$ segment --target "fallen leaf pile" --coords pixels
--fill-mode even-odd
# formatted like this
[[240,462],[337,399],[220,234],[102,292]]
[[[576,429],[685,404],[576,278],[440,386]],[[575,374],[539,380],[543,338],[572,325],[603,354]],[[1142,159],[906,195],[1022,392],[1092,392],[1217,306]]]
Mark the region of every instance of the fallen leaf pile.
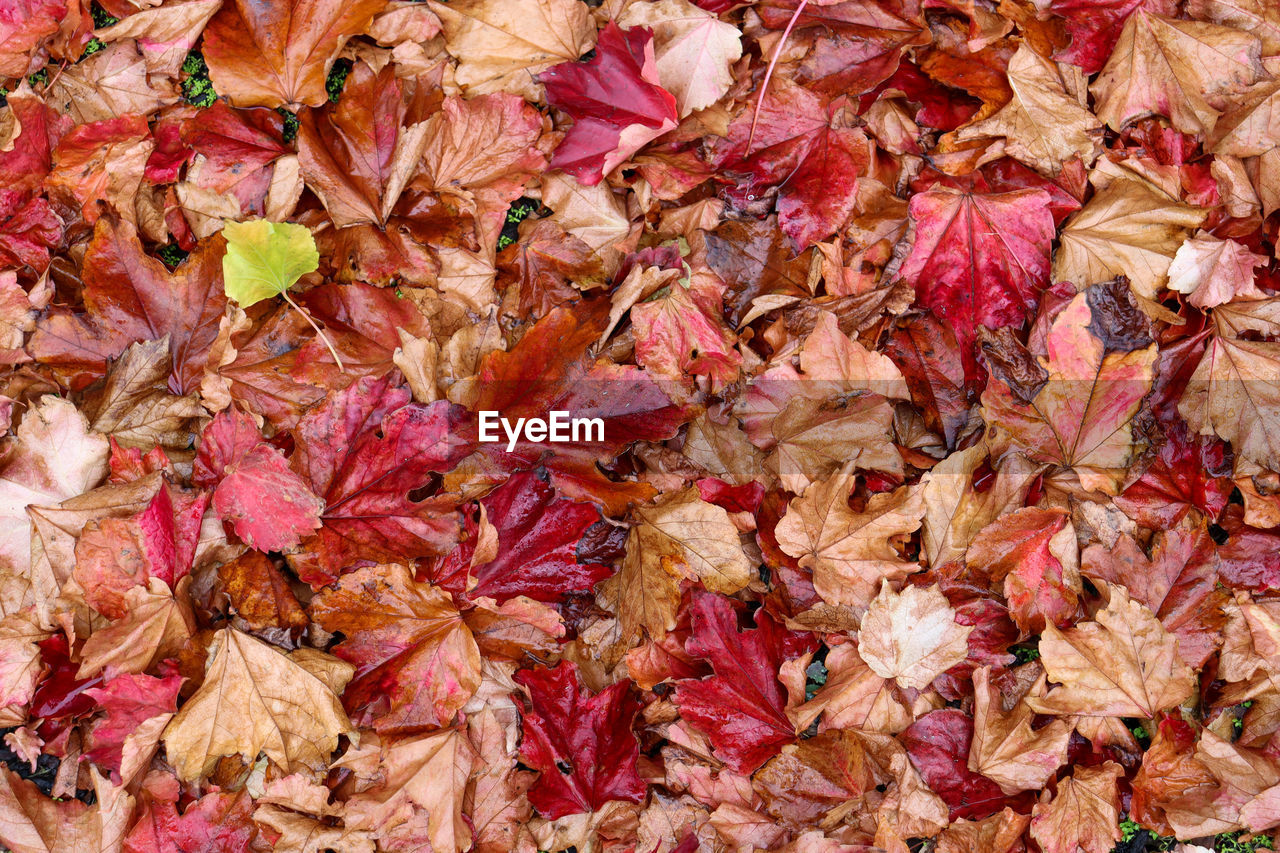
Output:
[[[1262,0],[8,0],[0,5],[0,793],[0,847],[17,853],[364,853],[400,851],[1105,853],[1121,849],[1253,850],[1280,829],[1280,4]],[[589,432],[559,444],[522,429],[489,441],[482,412],[525,426],[559,411]]]

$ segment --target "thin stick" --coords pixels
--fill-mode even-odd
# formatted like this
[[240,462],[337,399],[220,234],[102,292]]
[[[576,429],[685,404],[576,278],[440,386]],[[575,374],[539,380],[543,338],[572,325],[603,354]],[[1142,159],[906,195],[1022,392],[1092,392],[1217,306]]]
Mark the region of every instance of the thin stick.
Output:
[[773,73],[782,51],[799,17],[807,5],[808,0],[801,0],[783,32],[767,68],[766,72],[754,112],[746,151],[744,158],[751,155],[756,128],[761,108]]
[[287,291],[282,291],[281,294],[285,301],[299,312],[313,329],[324,343],[335,361],[341,372],[345,374],[345,368],[341,359],[330,340],[314,321],[310,316],[308,312],[304,309],[290,297]]

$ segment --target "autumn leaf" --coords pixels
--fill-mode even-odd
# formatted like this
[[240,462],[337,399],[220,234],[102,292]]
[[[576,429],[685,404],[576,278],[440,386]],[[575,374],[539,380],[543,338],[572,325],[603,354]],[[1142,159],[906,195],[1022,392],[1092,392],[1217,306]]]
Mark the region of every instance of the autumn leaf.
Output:
[[1274,398],[1274,387],[1268,378],[1274,375],[1275,365],[1280,356],[1280,345],[1231,337],[1213,336],[1187,385],[1178,409],[1190,428],[1201,435],[1216,435],[1230,442],[1239,455],[1264,466],[1280,466],[1280,439],[1276,435],[1276,407],[1280,402]]
[[910,250],[898,274],[917,288],[917,300],[951,325],[964,346],[972,345],[978,326],[997,327],[1022,325],[1049,279],[1049,250],[1054,228],[1043,192],[1032,189],[986,195],[937,188],[912,197],[910,214],[915,230]]
[[1060,243],[1054,255],[1053,279],[1072,282],[1080,290],[1091,284],[1121,275],[1127,276],[1138,294],[1152,300],[1165,282],[1170,265],[1188,231],[1203,222],[1204,212],[1179,203],[1140,181],[1121,179],[1112,182],[1069,218],[1059,237]]
[[675,97],[659,85],[652,32],[641,26],[624,31],[612,23],[600,32],[593,58],[585,64],[565,63],[550,68],[537,78],[545,86],[548,103],[572,116],[575,122],[551,158],[551,165],[567,172],[586,185],[594,185],[651,140],[675,127],[677,118]]
[[223,262],[224,287],[228,297],[244,308],[271,297],[284,294],[302,276],[318,268],[319,256],[309,230],[302,226],[259,219],[245,222],[227,222],[222,231],[227,239],[227,247]]
[[1154,113],[1166,116],[1178,130],[1189,133],[1212,132],[1219,114],[1206,100],[1206,95],[1229,94],[1255,81],[1261,72],[1258,37],[1242,31],[1198,21],[1181,21],[1139,9],[1129,17],[1111,59],[1090,88],[1097,101],[1098,117],[1116,130],[1142,115]]
[[191,779],[207,774],[221,757],[239,754],[245,762],[254,762],[260,751],[287,772],[324,765],[337,744],[339,735],[353,731],[336,695],[351,677],[352,666],[317,653],[289,656],[231,627],[216,633],[210,648],[210,662],[200,689],[186,702],[164,730],[163,742],[180,778]]
[[416,583],[403,565],[390,565],[353,571],[312,599],[309,613],[328,630],[341,632],[350,638],[334,647],[334,653],[357,667],[343,699],[357,720],[371,722],[382,732],[410,731],[421,727],[447,725],[455,712],[465,704],[480,683],[480,657],[475,640],[446,591],[434,586]]
[[628,7],[618,21],[625,28],[641,26],[651,29],[654,36],[655,62],[660,84],[675,97],[680,118],[716,103],[732,85],[730,66],[742,55],[741,35],[736,28],[686,0],[662,0],[656,3]]
[[588,11],[568,0],[537,0],[530,4],[508,0],[467,0],[463,3],[443,3],[429,0],[430,8],[439,16],[443,26],[445,43],[451,54],[459,58],[458,81],[465,91],[476,95],[506,90],[539,101],[540,90],[534,74],[558,62],[576,60],[592,49],[596,41],[595,28],[590,24]]
[[803,495],[793,500],[776,531],[780,547],[813,573],[815,590],[829,603],[867,606],[876,594],[882,580],[895,581],[905,578],[911,572],[911,565],[903,560],[891,543],[893,537],[909,534],[919,528],[924,512],[922,496],[917,488],[909,487],[873,496],[862,513],[854,513],[846,503],[855,478],[846,469],[821,483],[814,483]]
[[1030,831],[1047,853],[1070,853],[1081,850],[1091,853],[1106,853],[1120,840],[1119,817],[1119,797],[1116,787],[1116,779],[1123,774],[1123,769],[1112,761],[1093,768],[1080,768],[1059,784],[1057,795],[1050,800],[1047,795],[1034,808]]
[[1085,483],[1101,485],[1106,482],[1100,469],[1121,468],[1129,462],[1132,441],[1131,422],[1150,386],[1156,351],[1154,345],[1125,352],[1108,352],[1105,343],[1090,330],[1094,315],[1088,294],[1076,295],[1050,327],[1047,337],[1048,356],[1040,359],[1049,379],[1028,404],[1018,401],[1007,384],[994,378],[983,395],[984,418],[1007,432],[1011,440],[1033,460],[1073,468]]
[[705,679],[684,679],[677,685],[674,700],[682,716],[698,729],[706,733],[718,756],[738,772],[751,772],[778,751],[781,745],[795,740],[795,731],[785,714],[784,693],[775,673],[785,659],[799,656],[808,644],[803,635],[791,634],[762,612],[755,627],[739,632],[735,610],[727,601],[705,592],[694,596],[692,634],[685,644],[687,653],[709,660],[715,674]]
[[1049,681],[1060,683],[1042,699],[1028,698],[1027,702],[1036,713],[1075,714],[1086,716],[1132,716],[1150,719],[1159,711],[1176,706],[1191,693],[1194,685],[1191,669],[1177,656],[1177,639],[1167,632],[1147,607],[1132,600],[1121,586],[1107,586],[1112,598],[1108,606],[1097,614],[1094,621],[1082,623],[1063,632],[1048,624],[1040,642],[1041,655]]
[[967,638],[972,629],[956,625],[954,612],[937,588],[909,586],[897,594],[885,579],[878,594],[868,606],[859,630],[859,654],[878,675],[896,680],[900,686],[923,689],[941,673],[964,660],[968,652]]
[[360,0],[353,4],[340,4],[319,0],[295,0],[267,8],[242,0],[224,5],[209,23],[205,33],[205,55],[213,85],[238,107],[297,105],[319,106],[326,98],[324,79],[347,39],[367,27],[374,14],[384,6],[382,0]]
[[1009,61],[1008,77],[1013,96],[1009,103],[989,117],[961,128],[955,135],[958,140],[995,136],[1005,136],[1007,153],[1046,175],[1056,175],[1074,155],[1088,166],[1096,156],[1102,123],[1078,99],[1083,80],[1074,79],[1070,68],[1053,64],[1024,43]]
[[522,761],[542,774],[529,790],[530,801],[541,813],[553,818],[600,809],[606,802],[617,799],[638,802],[644,795],[645,786],[635,771],[639,749],[630,725],[639,707],[628,693],[628,682],[620,682],[594,696],[580,685],[576,666],[565,661],[553,669],[526,670],[518,677],[529,693],[530,710],[522,716],[526,734],[521,750]]
[[[969,769],[995,781],[1007,795],[1024,790],[1037,790],[1045,786],[1067,758],[1067,751],[1072,729],[1068,721],[1056,720],[1038,729],[1032,729],[1034,713],[1020,697],[1012,709],[1005,707],[1005,700],[991,680],[992,669],[984,667],[974,672],[975,707],[974,712],[974,738],[969,757]],[[1041,679],[1032,689],[1034,695],[1043,695],[1044,685]]]

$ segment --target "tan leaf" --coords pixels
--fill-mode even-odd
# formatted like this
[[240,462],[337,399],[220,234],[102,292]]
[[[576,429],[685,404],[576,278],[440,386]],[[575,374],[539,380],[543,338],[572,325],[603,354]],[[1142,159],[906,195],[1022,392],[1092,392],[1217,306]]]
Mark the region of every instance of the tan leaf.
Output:
[[1192,788],[1164,805],[1166,817],[1179,837],[1187,838],[1235,831],[1245,828],[1246,816],[1262,820],[1270,808],[1269,803],[1275,795],[1267,792],[1280,782],[1280,762],[1262,752],[1244,748],[1223,738],[1207,728],[1201,731],[1194,757],[1197,764],[1212,775],[1217,784]]
[[123,593],[125,615],[108,626],[98,629],[86,640],[81,652],[81,664],[77,677],[87,678],[100,672],[109,664],[122,672],[141,673],[158,661],[182,651],[189,643],[196,631],[195,620],[186,599],[189,583],[179,585],[177,597],[159,578],[151,578],[146,585],[134,586]]
[[941,566],[964,557],[970,544],[979,531],[1011,509],[1022,506],[1027,490],[1043,466],[1029,461],[1023,454],[1009,453],[997,462],[995,481],[989,489],[979,492],[973,488],[974,475],[987,459],[987,447],[979,444],[949,455],[933,468],[922,489],[925,508],[921,543],[930,565]]
[[[170,763],[181,780],[193,780],[210,772],[220,757],[239,754],[249,763],[261,752],[287,772],[325,767],[338,741],[338,736],[353,730],[336,694],[326,683],[280,651],[235,629],[225,628],[216,634],[210,648],[210,660],[202,686],[184,705],[166,729],[163,738]],[[348,679],[354,668],[345,665]]]
[[[974,672],[974,733],[968,761],[969,769],[995,781],[1006,795],[1044,788],[1060,766],[1066,762],[1068,745],[1073,728],[1069,721],[1056,720],[1037,730],[1031,728],[1034,712],[1021,698],[1010,712],[1002,708],[1000,692],[991,685],[991,667],[982,667]],[[1043,675],[1031,689],[1032,695],[1043,695],[1045,684]]]
[[465,92],[472,95],[504,91],[521,95],[532,101],[542,101],[543,89],[533,75],[556,63],[577,60],[594,46],[596,31],[587,9],[575,0],[468,0],[446,3],[429,0],[429,7],[441,20],[447,49],[458,61],[456,80]]
[[968,652],[967,639],[973,628],[955,623],[956,612],[936,585],[930,587],[908,586],[900,594],[894,591],[885,579],[879,593],[867,608],[858,633],[860,654],[870,668],[885,679],[895,679],[900,686],[923,690],[940,674],[966,659]]
[[1067,91],[1063,76],[1079,69],[1060,66],[1043,57],[1024,41],[1009,61],[1008,82],[1013,94],[1012,99],[994,115],[958,130],[955,135],[958,140],[992,137],[1005,137],[1005,153],[1048,175],[1057,175],[1066,160],[1078,155],[1086,166],[1092,163],[1099,149],[1102,124],[1081,102]]
[[1040,641],[1041,659],[1050,681],[1060,683],[1043,698],[1028,697],[1026,701],[1035,712],[1048,714],[1153,718],[1159,711],[1174,707],[1194,692],[1195,675],[1177,654],[1177,639],[1168,633],[1147,607],[1131,600],[1125,588],[1106,583],[1111,600],[1107,607],[1096,614],[1095,621],[1080,623],[1064,632],[1049,623]]
[[30,506],[27,511],[32,523],[30,583],[41,619],[48,620],[54,602],[72,575],[75,565],[75,548],[84,528],[93,522],[111,518],[127,518],[142,512],[162,487],[162,474],[157,472],[127,483],[117,484],[109,483],[68,499],[53,507]]
[[127,39],[113,44],[65,70],[50,86],[50,103],[62,105],[80,124],[111,119],[127,115],[147,115],[167,105],[177,103],[180,98],[174,80],[165,75],[151,73],[139,44]]
[[[590,187],[584,186],[571,176],[556,171],[542,177],[542,202],[555,212],[550,218],[593,250],[605,265],[606,271],[612,273],[621,258],[619,246],[627,237],[631,229],[630,219],[624,213],[621,202],[606,182]],[[569,3],[578,3],[578,0],[562,0]]]
[[826,480],[811,485],[801,497],[793,499],[776,529],[777,542],[784,552],[800,559],[801,566],[812,571],[815,590],[828,604],[864,607],[870,603],[880,586],[881,580],[899,581],[909,574],[916,565],[902,560],[891,542],[892,537],[908,535],[918,529],[925,512],[920,486],[903,487],[894,491],[872,495],[863,512],[854,512],[847,504],[855,479],[851,470],[847,467]]
[[0,768],[0,843],[14,853],[119,853],[133,816],[134,798],[121,787],[114,787],[94,769],[88,770],[97,802],[89,806],[76,799],[55,801],[41,793],[32,782],[21,778],[6,768]]
[[36,312],[26,291],[18,281],[16,273],[12,271],[0,272],[0,357],[7,359],[12,355],[16,357],[23,344],[26,333],[33,331],[35,327]]
[[1206,144],[1218,155],[1228,155],[1238,157],[1252,157],[1266,154],[1276,148],[1280,130],[1280,82],[1268,79],[1254,87],[1243,97],[1233,102],[1228,110],[1217,123]]
[[886,399],[877,395],[857,395],[848,400],[832,403],[806,396],[792,397],[769,426],[774,450],[766,460],[767,469],[776,475],[784,488],[799,495],[814,482],[831,476],[849,459],[858,469],[901,473],[903,459],[892,442],[893,408]]
[[197,395],[181,397],[168,393],[167,386],[170,364],[169,341],[167,335],[162,339],[132,344],[109,371],[104,389],[95,407],[91,426],[96,432],[112,436],[122,445],[148,449],[158,444],[166,447],[186,449],[191,446],[195,433],[190,427],[192,419],[206,415]]
[[1280,10],[1267,0],[1189,0],[1186,6],[1186,12],[1193,20],[1208,20],[1250,33],[1261,39],[1264,56],[1273,56],[1280,52]]
[[477,754],[477,760],[464,804],[464,812],[470,817],[474,830],[475,853],[508,853],[518,848],[516,841],[521,827],[532,816],[532,808],[525,793],[536,777],[532,771],[517,769],[518,750],[514,725],[510,728],[503,725],[492,708],[486,708],[468,717],[469,736]]
[[375,853],[376,845],[369,833],[326,824],[315,818],[286,810],[273,805],[261,805],[253,813],[253,821],[269,828],[281,836],[272,849],[276,853],[327,853],[331,850],[338,850],[344,853]]
[[1117,779],[1124,775],[1123,767],[1109,761],[1097,767],[1078,767],[1070,778],[1059,782],[1057,794],[1051,801],[1048,791],[1044,792],[1039,803],[1034,807],[1030,828],[1031,835],[1046,853],[1109,853],[1122,836],[1119,827],[1119,795],[1117,789]]
[[650,554],[640,547],[640,528],[636,527],[629,533],[626,545],[626,553],[618,573],[601,587],[602,593],[612,601],[623,636],[630,640],[639,640],[645,631],[654,639],[662,639],[676,624],[676,616],[681,597],[680,582],[685,575],[682,560],[670,554]]
[[471,847],[471,831],[462,813],[463,795],[476,755],[465,735],[457,729],[445,729],[423,737],[385,743],[379,764],[384,784],[356,795],[346,800],[345,819],[348,828],[369,830],[378,838],[386,839],[400,826],[414,820],[419,811],[426,811],[430,848],[434,851],[464,851]]
[[1030,816],[1017,814],[1012,808],[1006,807],[1001,813],[976,821],[962,819],[952,822],[938,838],[936,853],[972,853],[979,850],[985,853],[1019,853],[1026,848],[1022,843],[1022,836],[1029,824]]
[[1280,386],[1275,381],[1280,369],[1280,343],[1259,342],[1215,336],[1206,349],[1178,405],[1178,410],[1191,429],[1202,435],[1215,434],[1230,442],[1236,453],[1268,469],[1280,470]]
[[635,516],[638,520],[638,543],[645,556],[668,555],[677,557],[686,568],[690,579],[699,579],[710,591],[728,594],[736,593],[750,582],[754,568],[743,552],[736,528],[723,508],[702,500],[696,488],[690,488],[662,499],[654,505],[636,508]]
[[1137,294],[1153,300],[1165,281],[1169,265],[1188,232],[1204,220],[1207,212],[1178,202],[1137,181],[1116,179],[1069,218],[1059,235],[1059,246],[1054,256],[1052,275],[1054,281],[1070,281],[1080,290],[1091,284],[1126,275]]
[[152,6],[149,1],[136,4],[140,9],[110,26],[95,32],[96,37],[108,44],[123,39],[136,39],[151,73],[177,78],[184,60],[212,16],[221,6],[220,0],[188,0]]
[[1236,302],[1218,306],[1213,312],[1213,318],[1218,334],[1224,337],[1242,337],[1246,331],[1255,331],[1264,336],[1280,335],[1280,298],[1273,297],[1268,299]]
[[761,453],[750,441],[734,419],[728,424],[722,424],[708,417],[704,412],[688,426],[683,451],[687,458],[711,475],[736,485],[742,485],[756,480],[762,475]]
[[1142,7],[1129,17],[1109,61],[1091,86],[1099,117],[1117,132],[1133,120],[1152,114],[1167,116],[1175,128],[1190,135],[1211,133],[1220,113],[1212,104],[1222,96],[1237,93],[1262,75],[1260,42],[1256,36],[1239,30],[1199,21],[1179,20],[1152,13]]
[[914,718],[897,694],[892,682],[881,677],[862,660],[855,645],[845,644],[830,650],[825,662],[828,674],[825,685],[807,702],[787,712],[797,730],[805,730],[822,714],[821,729],[835,728],[840,729],[853,728],[875,732],[897,733],[908,727]]
[[1267,263],[1267,258],[1254,253],[1233,240],[1221,240],[1202,232],[1187,241],[1179,248],[1169,269],[1168,289],[1188,294],[1188,302],[1202,310],[1240,299],[1245,300],[1265,299],[1268,295],[1254,285],[1254,269]]
[[31,701],[42,673],[40,651],[36,643],[46,638],[49,633],[40,629],[27,614],[13,614],[0,619],[0,725],[9,726],[23,722],[26,716],[26,706]]

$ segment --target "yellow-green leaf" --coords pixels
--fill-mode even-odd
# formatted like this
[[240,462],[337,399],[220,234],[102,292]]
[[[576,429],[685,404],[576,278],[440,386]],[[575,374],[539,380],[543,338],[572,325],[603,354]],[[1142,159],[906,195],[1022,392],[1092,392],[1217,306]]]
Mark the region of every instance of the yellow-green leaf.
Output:
[[223,260],[225,294],[241,306],[246,308],[262,300],[284,293],[302,276],[318,269],[319,257],[311,231],[302,225],[258,219],[244,222],[226,221],[223,232],[227,241],[227,250]]

